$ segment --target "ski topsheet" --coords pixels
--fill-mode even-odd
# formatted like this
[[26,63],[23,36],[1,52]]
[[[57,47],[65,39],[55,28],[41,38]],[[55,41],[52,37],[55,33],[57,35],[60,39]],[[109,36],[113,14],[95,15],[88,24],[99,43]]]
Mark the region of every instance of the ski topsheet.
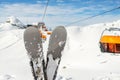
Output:
[[41,36],[38,29],[34,27],[29,27],[25,30],[24,35],[24,39],[25,47],[27,51],[27,53],[30,59],[30,64],[32,68],[33,74],[35,80],[45,80],[45,74],[44,76],[45,72],[44,70],[46,69],[42,69],[46,66],[44,66],[45,64],[43,57],[43,53],[42,42]]
[[40,36],[41,36],[37,28],[33,27],[29,27],[25,30],[24,35],[24,39],[25,47],[28,52],[29,57],[34,59],[38,58],[42,51],[42,40]]
[[47,55],[47,59],[46,68],[48,80],[55,80],[57,74],[57,70],[59,66],[61,59],[62,54],[61,53],[63,50],[66,42],[67,34],[65,27],[61,26],[58,26],[58,27],[54,29],[50,37],[48,49]]

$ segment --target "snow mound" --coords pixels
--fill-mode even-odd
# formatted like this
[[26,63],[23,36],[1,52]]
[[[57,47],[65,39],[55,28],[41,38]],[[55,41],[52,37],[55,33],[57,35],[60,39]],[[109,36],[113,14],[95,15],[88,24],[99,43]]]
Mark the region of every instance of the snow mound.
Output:
[[13,76],[9,75],[0,75],[0,80],[15,80],[15,78]]
[[107,74],[104,74],[104,75],[93,78],[93,80],[120,80],[120,74],[116,73],[111,73]]
[[10,30],[18,28],[14,26],[13,26],[9,23],[2,23],[0,26],[0,31],[7,31]]

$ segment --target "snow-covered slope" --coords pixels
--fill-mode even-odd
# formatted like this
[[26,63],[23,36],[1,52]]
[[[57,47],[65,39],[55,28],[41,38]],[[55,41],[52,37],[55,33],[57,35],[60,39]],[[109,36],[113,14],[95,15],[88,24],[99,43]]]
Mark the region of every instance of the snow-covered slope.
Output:
[[99,45],[99,41],[101,37],[102,31],[107,28],[114,27],[120,28],[120,22],[119,21],[115,22],[106,24],[100,24],[92,25],[85,27],[80,28],[76,27],[71,27],[67,28],[68,34],[68,38],[66,47],[63,53],[64,54],[62,59],[60,68],[59,69],[60,73],[58,74],[61,75],[67,78],[67,79],[78,80],[120,80],[120,72],[119,67],[120,67],[119,63],[120,59],[120,55],[116,55],[109,53],[102,53],[100,50]]
[[[120,21],[116,21],[118,22],[108,23],[104,23],[92,25],[84,27],[74,27],[76,26],[66,28],[67,30],[68,36],[66,45],[64,51],[62,52],[63,54],[61,63],[59,68],[58,75],[58,80],[120,80],[120,61],[120,55],[115,55],[111,53],[104,53],[100,52],[99,43],[102,31],[106,28],[112,27],[116,27],[119,28],[120,26]],[[24,45],[23,38],[23,34],[24,30],[18,29],[9,29],[6,31],[7,30],[2,30],[0,33],[0,64],[0,80],[10,80],[8,79],[7,79],[6,75],[9,75],[10,79],[13,80],[33,80],[33,75],[32,77],[31,69],[29,65],[29,61]],[[45,42],[43,46],[44,46],[44,51],[46,54],[47,48],[47,43],[49,42]],[[5,24],[8,26],[10,25]]]
[[[13,75],[15,79],[16,80],[33,80],[33,79],[30,66],[29,65],[29,60],[26,54],[26,51],[24,47],[23,36],[23,31],[25,30],[11,30],[9,31],[4,31],[0,33],[0,45],[1,43],[0,50],[0,75]],[[7,80],[9,80],[8,78]]]

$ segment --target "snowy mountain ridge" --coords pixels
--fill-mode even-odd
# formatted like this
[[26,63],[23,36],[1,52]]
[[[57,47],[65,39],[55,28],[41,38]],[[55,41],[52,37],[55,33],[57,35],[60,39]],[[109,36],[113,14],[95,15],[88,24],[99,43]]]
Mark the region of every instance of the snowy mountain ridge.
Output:
[[[56,80],[120,80],[120,63],[119,65],[120,58],[120,54],[116,55],[112,53],[103,53],[100,51],[99,42],[101,35],[102,31],[107,28],[107,29],[112,27],[119,28],[120,28],[120,20],[117,21],[109,23],[104,23],[91,25],[83,27],[76,26],[66,27],[68,36],[67,38],[67,42],[64,51],[61,53],[63,54],[60,66],[58,72],[58,76]],[[31,70],[29,63],[29,59],[26,53],[25,46],[24,48],[23,36],[24,30],[13,28],[15,26],[10,25],[7,23],[5,24],[7,25],[3,26],[8,28],[3,30],[5,31],[1,31],[2,28],[0,28],[0,46],[1,44],[0,49],[0,59],[1,66],[0,67],[0,80],[33,80],[33,78]],[[45,55],[47,51],[48,42],[49,38],[47,38],[47,41],[43,44],[44,50]],[[8,79],[8,75],[6,78],[6,74],[8,74],[10,79]]]
[[0,30],[9,30],[13,29],[24,28],[25,25],[18,19],[16,17],[12,16],[11,17],[7,17],[9,18],[5,21],[7,22],[1,23],[0,24]]

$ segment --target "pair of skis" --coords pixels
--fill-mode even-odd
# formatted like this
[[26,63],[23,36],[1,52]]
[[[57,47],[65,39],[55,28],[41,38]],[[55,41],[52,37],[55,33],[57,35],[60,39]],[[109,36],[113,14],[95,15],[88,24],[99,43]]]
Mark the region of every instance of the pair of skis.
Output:
[[61,53],[63,50],[66,42],[67,34],[65,27],[61,26],[58,26],[58,27],[54,29],[50,37],[48,49],[46,59],[47,59],[45,63],[43,49],[42,45],[42,41],[41,36],[38,29],[34,27],[29,27],[25,30],[24,35],[24,39],[25,47],[28,53],[27,53],[30,59],[30,64],[32,68],[33,75],[35,80],[55,80],[57,73],[58,68],[60,63],[62,54]]

